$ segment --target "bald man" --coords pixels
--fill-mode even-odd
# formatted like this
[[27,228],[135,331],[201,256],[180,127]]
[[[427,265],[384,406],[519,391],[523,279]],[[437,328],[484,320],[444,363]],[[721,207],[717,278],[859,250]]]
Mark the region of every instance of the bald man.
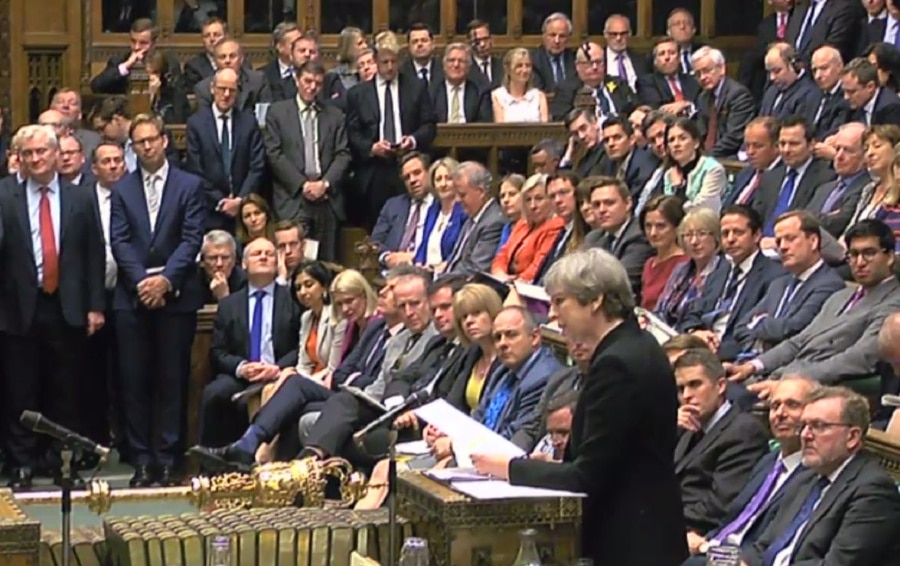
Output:
[[576,76],[567,78],[557,86],[556,93],[550,105],[550,111],[554,121],[563,121],[568,113],[574,108],[576,95],[584,87],[589,88],[594,94],[598,116],[608,117],[621,114],[627,116],[639,104],[636,96],[628,83],[617,77],[607,75],[606,68],[609,63],[606,60],[606,52],[598,43],[590,42],[577,50],[575,58]]
[[805,115],[809,99],[814,93],[815,87],[808,73],[801,65],[797,57],[797,52],[794,47],[786,43],[780,42],[770,46],[764,60],[770,83],[763,96],[759,112],[759,116],[772,116],[782,120],[790,116]]
[[63,113],[53,109],[48,109],[40,114],[38,118],[38,124],[51,127],[56,134],[57,138],[69,135],[69,127]]
[[[878,349],[880,360],[876,365],[881,375],[881,395],[900,395],[900,313],[895,313],[886,318],[880,330],[878,337]],[[881,407],[873,419],[873,428],[885,429],[895,412],[895,407]]]
[[[815,135],[818,140],[824,140],[835,134],[839,126],[849,121],[851,110],[844,97],[840,79],[844,68],[844,64],[839,51],[831,46],[823,46],[814,52],[812,58],[811,73],[817,88],[812,90],[807,101],[805,117],[810,123],[815,125],[816,131]],[[816,156],[825,159],[834,159],[834,153],[828,153],[826,149],[831,146],[817,147]]]
[[807,208],[818,216],[822,228],[836,238],[845,231],[855,211],[863,189],[871,180],[866,165],[863,141],[867,126],[858,122],[851,122],[841,126],[828,142],[820,143],[831,148],[834,154],[832,161],[833,168],[838,178],[816,188],[814,195]]

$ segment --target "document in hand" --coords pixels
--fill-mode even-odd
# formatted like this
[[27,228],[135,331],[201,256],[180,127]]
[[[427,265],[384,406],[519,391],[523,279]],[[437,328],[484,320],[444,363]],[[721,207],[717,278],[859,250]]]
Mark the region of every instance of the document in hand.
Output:
[[640,307],[636,307],[634,311],[640,326],[654,336],[661,345],[679,333],[653,313]]
[[424,421],[430,424],[448,436],[452,443],[454,455],[458,466],[462,468],[472,468],[471,453],[503,455],[513,457],[518,457],[524,455],[524,451],[493,431],[463,413],[442,399],[438,399],[414,410],[415,414]]

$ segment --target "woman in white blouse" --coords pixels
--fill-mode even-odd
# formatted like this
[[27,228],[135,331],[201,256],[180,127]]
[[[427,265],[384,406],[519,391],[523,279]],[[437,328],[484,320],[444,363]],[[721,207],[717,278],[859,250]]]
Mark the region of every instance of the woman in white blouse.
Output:
[[538,89],[533,87],[533,71],[531,58],[528,50],[521,48],[514,48],[507,52],[504,58],[504,75],[501,86],[492,91],[492,100],[494,119],[495,123],[533,123],[549,121],[549,107],[545,93]]
[[434,196],[432,203],[427,212],[424,225],[423,238],[414,258],[414,263],[428,267],[433,267],[443,263],[448,259],[458,238],[466,217],[458,201],[452,182],[452,173],[458,165],[457,161],[449,157],[438,160],[432,164],[429,170],[429,185]]

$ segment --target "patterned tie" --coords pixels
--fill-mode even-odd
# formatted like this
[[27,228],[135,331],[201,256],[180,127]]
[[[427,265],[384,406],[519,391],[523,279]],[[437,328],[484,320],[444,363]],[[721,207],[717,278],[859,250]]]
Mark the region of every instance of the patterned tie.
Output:
[[250,333],[250,349],[248,361],[255,362],[260,361],[262,348],[263,305],[263,300],[266,294],[266,290],[260,289],[253,293],[254,303]]
[[847,189],[847,185],[846,181],[842,179],[837,183],[832,191],[827,198],[821,210],[821,213],[826,215],[832,212],[836,203]]
[[682,90],[679,86],[677,81],[675,77],[668,77],[668,83],[673,96],[675,102],[684,102],[684,95]]
[[691,53],[689,49],[684,49],[681,51],[682,59],[682,71],[686,74],[692,73],[691,57]]
[[853,293],[848,301],[841,310],[839,314],[844,314],[848,312],[858,304],[862,300],[865,295],[865,288],[861,286]]
[[759,187],[761,181],[762,173],[756,172],[747,187],[744,188],[737,199],[737,204],[745,205],[749,204]]
[[600,110],[601,116],[609,116],[611,113],[611,109],[610,104],[605,92],[605,87],[601,85],[601,86],[596,89],[595,94],[598,104],[598,109]]
[[233,155],[232,150],[231,137],[228,125],[228,114],[223,114],[219,117],[222,121],[222,127],[220,139],[220,143],[223,165],[226,174],[231,180],[231,172]]
[[787,13],[779,13],[776,15],[778,24],[777,22],[776,37],[780,40],[784,40],[786,35],[787,21]]
[[49,187],[40,187],[39,216],[39,228],[42,253],[42,288],[45,293],[50,294],[54,293],[58,290],[59,274],[58,255],[53,221],[48,193],[50,191]]
[[554,80],[557,84],[565,80],[565,74],[560,54],[552,57],[553,61],[553,68]]
[[314,106],[310,105],[303,111],[302,130],[304,149],[304,174],[311,180],[318,180],[321,174],[317,157],[317,145],[316,112]]
[[820,476],[813,485],[802,506],[789,525],[771,545],[767,548],[763,554],[763,562],[764,566],[773,566],[779,553],[788,548],[802,527],[808,522],[812,515],[815,506],[822,494],[822,491],[829,485],[829,480],[825,477]]
[[617,62],[618,72],[619,78],[626,82],[629,82],[629,78],[627,73],[627,69],[625,63],[625,57],[623,53],[619,53],[617,56]]
[[400,242],[399,251],[403,252],[412,251],[415,247],[415,237],[420,219],[422,204],[423,206],[422,200],[415,203],[413,212],[408,221]]
[[382,114],[384,122],[384,139],[390,143],[393,144],[397,142],[396,130],[393,107],[393,98],[390,81],[385,81],[384,107],[382,110]]
[[461,123],[460,100],[460,86],[455,86],[451,89],[452,93],[451,96],[452,98],[450,106],[450,123]]
[[774,237],[774,225],[777,218],[782,214],[788,211],[794,196],[798,174],[797,169],[789,168],[786,173],[784,181],[774,210],[766,222],[763,233],[767,237]]
[[774,314],[774,318],[780,318],[784,312],[791,303],[802,282],[798,277],[792,277],[791,283],[788,286],[778,304]]
[[757,514],[764,504],[769,498],[780,474],[785,470],[784,463],[779,459],[773,467],[749,503],[737,518],[723,528],[714,538],[723,543],[727,542],[728,537],[745,529],[750,522]]

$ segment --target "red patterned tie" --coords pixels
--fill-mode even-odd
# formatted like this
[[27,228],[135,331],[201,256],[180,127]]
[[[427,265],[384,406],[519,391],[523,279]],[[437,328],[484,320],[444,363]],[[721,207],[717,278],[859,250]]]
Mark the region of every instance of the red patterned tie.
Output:
[[679,86],[677,80],[673,77],[669,77],[669,85],[673,95],[675,102],[684,102],[684,96],[683,92]]
[[707,131],[705,139],[704,148],[706,152],[711,152],[715,146],[717,137],[718,119],[718,111],[715,94],[714,90],[711,94],[711,101],[709,111],[709,117],[707,127]]
[[782,40],[786,37],[787,15],[784,13],[779,13],[776,15],[777,21],[777,26],[776,35],[777,39]]
[[49,187],[40,187],[41,196],[39,204],[39,223],[42,252],[43,275],[42,288],[44,292],[50,294],[55,293],[58,288],[59,277],[57,248],[55,238],[53,221],[48,193]]

